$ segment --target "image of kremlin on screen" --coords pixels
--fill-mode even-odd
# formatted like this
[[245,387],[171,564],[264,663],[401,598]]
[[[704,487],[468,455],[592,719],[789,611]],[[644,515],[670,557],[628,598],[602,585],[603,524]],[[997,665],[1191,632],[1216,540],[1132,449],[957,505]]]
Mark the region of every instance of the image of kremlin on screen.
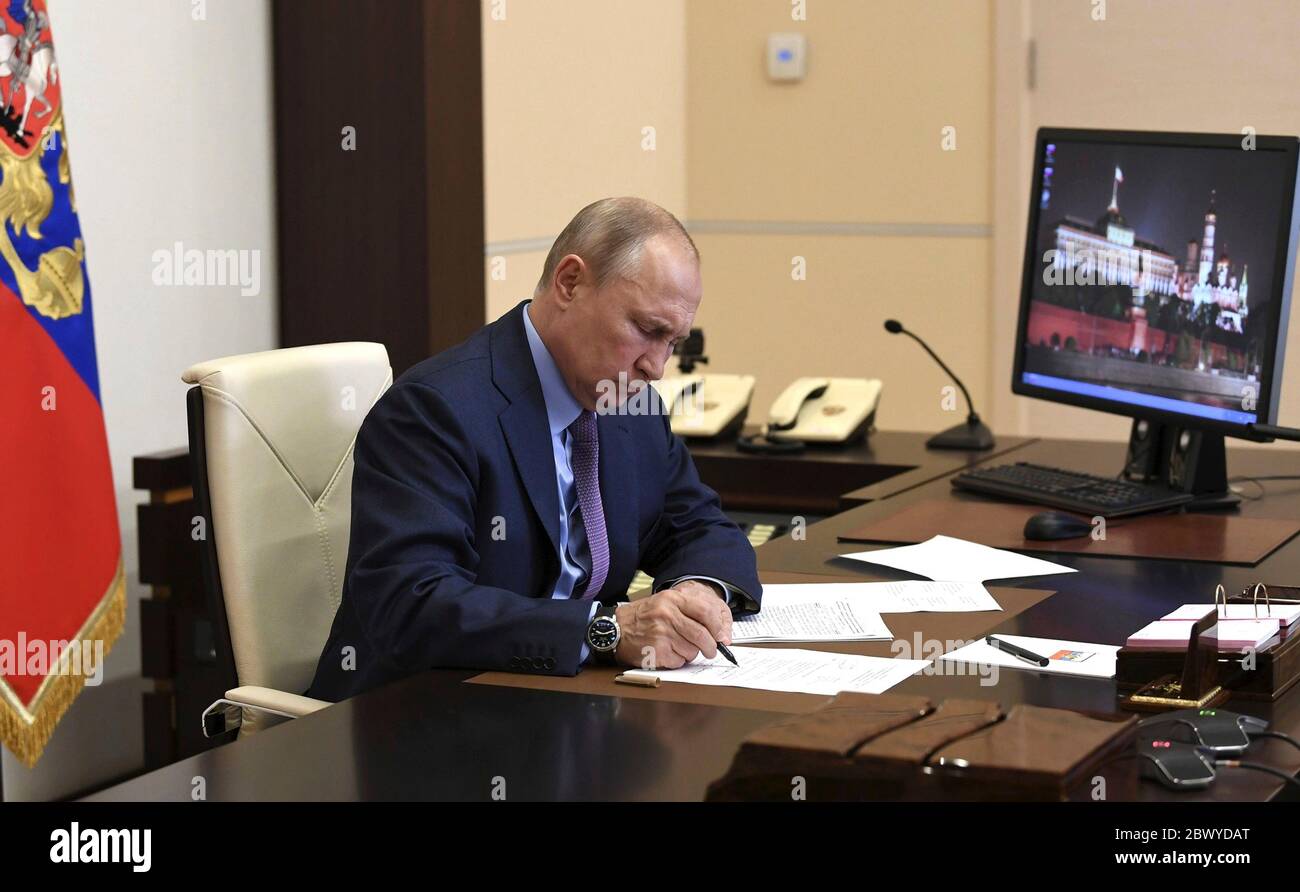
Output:
[[[1265,294],[1270,280],[1269,246],[1261,235],[1276,220],[1261,203],[1247,179],[1227,172],[1224,160],[1203,163],[1198,175],[1179,177],[1180,185],[1194,189],[1203,182],[1201,212],[1187,213],[1190,197],[1147,183],[1143,206],[1120,210],[1127,172],[1118,164],[1082,163],[1059,165],[1055,145],[1047,145],[1038,232],[1040,268],[1034,284],[1025,343],[1024,371],[1164,396],[1221,408],[1254,409],[1242,402],[1258,391],[1267,314],[1258,294],[1252,303],[1249,281],[1255,279]],[[1221,226],[1222,207],[1236,201],[1234,220],[1254,210],[1262,216],[1245,231],[1233,233]],[[1256,266],[1232,258],[1225,237],[1233,237]],[[1129,183],[1141,170],[1127,170]],[[1178,219],[1171,218],[1170,209],[1179,208]],[[1061,178],[1074,174],[1067,188]]]

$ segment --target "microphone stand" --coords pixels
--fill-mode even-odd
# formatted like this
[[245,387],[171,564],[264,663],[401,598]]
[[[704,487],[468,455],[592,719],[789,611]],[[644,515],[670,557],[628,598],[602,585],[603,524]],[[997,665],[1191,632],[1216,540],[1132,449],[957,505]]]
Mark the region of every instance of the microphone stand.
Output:
[[963,383],[956,375],[923,340],[894,320],[886,320],[885,329],[894,334],[905,334],[917,342],[954,382],[961,391],[967,403],[969,411],[965,422],[954,426],[931,437],[926,443],[927,448],[978,451],[991,449],[995,444],[993,433],[981,420],[974,410],[970,395]]

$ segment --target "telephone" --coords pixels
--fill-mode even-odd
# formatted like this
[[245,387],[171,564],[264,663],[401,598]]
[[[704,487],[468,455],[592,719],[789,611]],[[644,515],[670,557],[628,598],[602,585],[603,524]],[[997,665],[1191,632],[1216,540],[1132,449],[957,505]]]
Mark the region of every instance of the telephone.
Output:
[[693,438],[720,437],[738,432],[746,419],[755,384],[754,376],[721,374],[686,374],[662,379],[652,383],[671,415],[670,422],[672,431],[679,436]]
[[770,441],[848,444],[862,437],[873,423],[883,384],[879,379],[803,377],[796,380],[779,396],[770,409],[766,436]]

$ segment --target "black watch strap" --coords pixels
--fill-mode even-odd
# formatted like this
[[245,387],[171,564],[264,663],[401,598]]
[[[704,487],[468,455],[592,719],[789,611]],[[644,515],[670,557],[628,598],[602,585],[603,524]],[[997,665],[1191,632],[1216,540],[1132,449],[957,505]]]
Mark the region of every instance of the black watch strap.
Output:
[[[616,663],[615,655],[617,648],[609,651],[600,651],[593,647],[590,652],[592,661],[604,665],[612,665]],[[602,602],[592,617],[592,623],[601,618],[614,619],[617,603]]]

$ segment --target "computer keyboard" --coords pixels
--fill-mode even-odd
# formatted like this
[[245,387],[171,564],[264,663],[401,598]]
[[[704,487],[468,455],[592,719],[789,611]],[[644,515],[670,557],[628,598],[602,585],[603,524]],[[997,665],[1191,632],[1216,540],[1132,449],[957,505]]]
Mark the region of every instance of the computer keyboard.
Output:
[[1111,518],[1151,512],[1181,505],[1192,501],[1192,495],[1160,487],[1027,463],[1017,463],[970,470],[953,478],[952,485],[956,488],[1096,516]]

